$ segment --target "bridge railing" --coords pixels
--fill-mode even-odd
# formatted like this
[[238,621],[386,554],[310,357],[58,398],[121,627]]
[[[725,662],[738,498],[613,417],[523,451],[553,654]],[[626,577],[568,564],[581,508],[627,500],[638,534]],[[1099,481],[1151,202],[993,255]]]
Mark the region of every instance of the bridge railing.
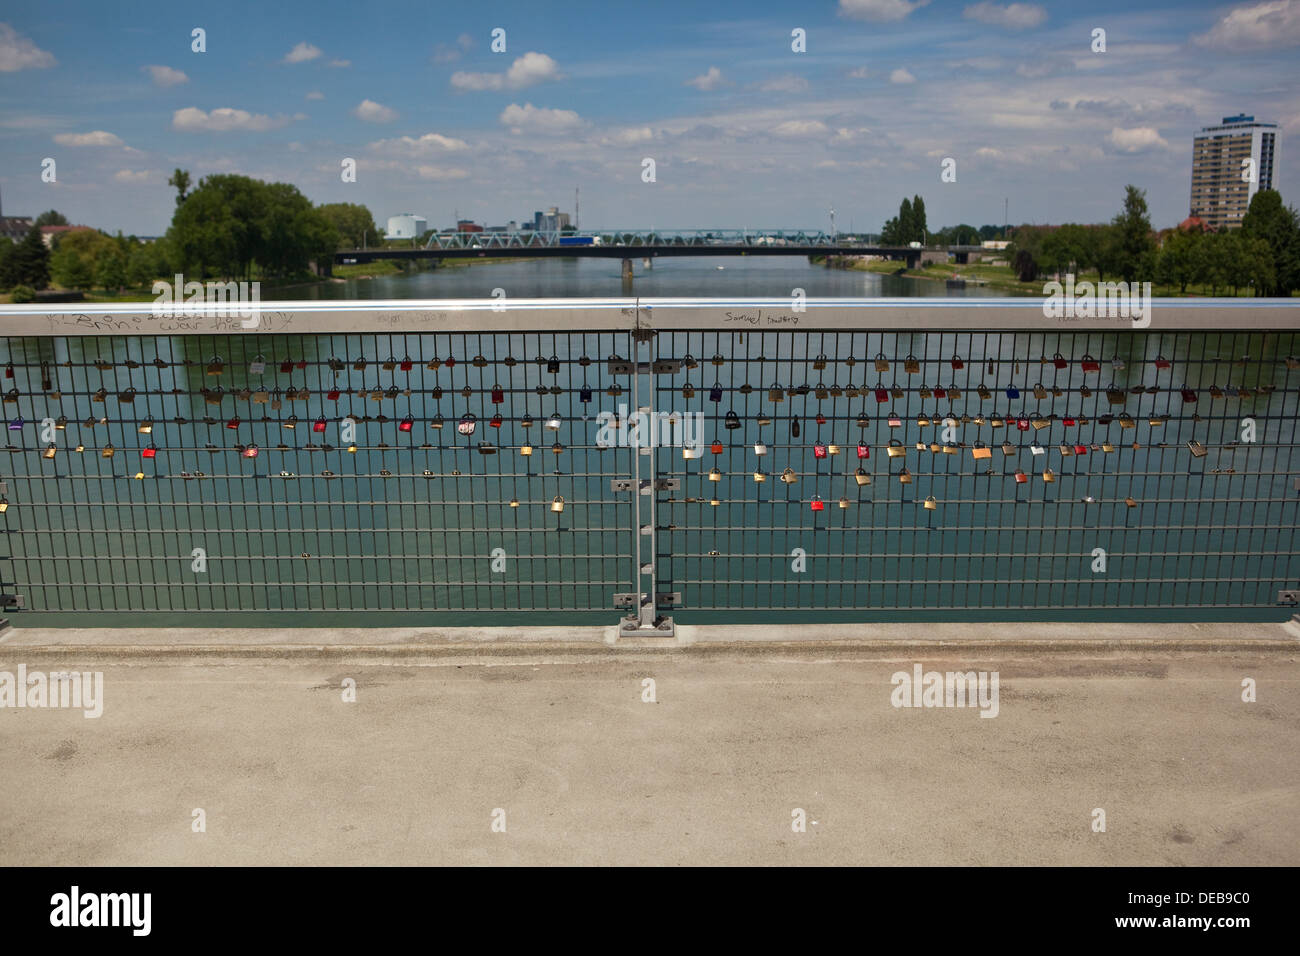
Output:
[[279,303],[256,317],[157,315],[133,305],[86,313],[48,306],[1,309],[7,450],[0,462],[0,587],[15,622],[127,624],[193,621],[260,623],[534,623],[622,619],[627,633],[671,634],[673,622],[906,619],[1286,619],[1299,586],[1297,411],[1300,373],[1300,310],[1286,302],[1156,301],[1144,328],[1127,319],[1045,319],[1040,302],[1017,300],[738,301],[613,299],[604,301]]
[[422,246],[427,249],[474,249],[556,247],[585,240],[598,241],[602,245],[631,245],[696,246],[719,245],[752,247],[775,244],[817,247],[872,246],[867,240],[815,230],[750,229],[684,230],[672,229],[662,230],[632,229],[605,229],[577,232],[531,230],[511,232],[488,231],[476,232],[435,232],[430,234]]

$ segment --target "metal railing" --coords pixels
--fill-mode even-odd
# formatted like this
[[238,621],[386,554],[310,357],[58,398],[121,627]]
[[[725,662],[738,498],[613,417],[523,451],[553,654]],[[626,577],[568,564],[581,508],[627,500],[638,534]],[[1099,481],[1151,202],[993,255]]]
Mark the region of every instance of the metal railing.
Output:
[[1296,426],[1300,311],[1286,303],[1156,302],[1150,328],[1111,319],[1047,320],[1034,300],[930,300],[787,303],[611,300],[607,302],[280,303],[246,331],[236,318],[156,316],[136,305],[91,313],[6,306],[3,354],[7,456],[1,460],[0,584],[15,620],[116,623],[209,620],[499,623],[612,619],[621,609],[626,633],[671,634],[674,621],[932,618],[1285,619],[1300,583],[1296,529],[1300,490]]

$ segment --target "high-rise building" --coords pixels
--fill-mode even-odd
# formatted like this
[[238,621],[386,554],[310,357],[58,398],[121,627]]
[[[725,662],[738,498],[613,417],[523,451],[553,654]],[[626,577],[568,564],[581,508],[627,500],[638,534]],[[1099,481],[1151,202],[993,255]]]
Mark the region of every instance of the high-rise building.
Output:
[[1254,116],[1241,115],[1224,117],[1220,125],[1206,127],[1194,138],[1190,206],[1190,215],[1200,218],[1211,230],[1239,227],[1253,197],[1260,189],[1276,189],[1275,174],[1278,143],[1277,124],[1256,122]]

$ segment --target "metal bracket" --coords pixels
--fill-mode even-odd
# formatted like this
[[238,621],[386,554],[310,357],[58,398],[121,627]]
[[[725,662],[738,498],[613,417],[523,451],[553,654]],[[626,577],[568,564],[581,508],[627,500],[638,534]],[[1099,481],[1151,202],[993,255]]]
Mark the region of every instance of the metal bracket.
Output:
[[634,593],[615,593],[613,596],[613,602],[616,607],[624,607],[631,608],[635,607],[638,599],[638,595]]
[[661,375],[666,374],[670,375],[679,373],[683,365],[683,361],[679,359],[658,359],[652,363],[651,368],[652,374]]
[[23,609],[25,606],[24,595],[20,594],[0,594],[0,606],[16,609]]
[[636,364],[627,360],[619,359],[609,359],[607,363],[608,370],[611,375],[632,375]]
[[[626,478],[619,478],[610,480],[611,490],[615,492],[632,491],[636,483],[636,479]],[[653,486],[653,490],[663,491],[680,489],[680,479],[673,478],[655,479]],[[650,479],[640,479],[640,493],[646,495],[650,493],[652,489]]]
[[659,592],[656,596],[656,603],[659,605],[679,605],[682,603],[681,598],[681,592]]
[[1279,604],[1295,606],[1300,604],[1300,590],[1282,590],[1278,592],[1277,603]]
[[616,492],[629,491],[633,490],[634,480],[630,478],[625,479],[620,478],[616,479],[611,479],[610,483],[611,491]]
[[1300,477],[1293,478],[1293,486],[1295,491],[1300,491]]
[[624,638],[648,637],[659,638],[676,638],[675,625],[672,618],[667,616],[660,616],[655,619],[653,626],[641,626],[635,617],[625,617],[620,623],[618,636]]

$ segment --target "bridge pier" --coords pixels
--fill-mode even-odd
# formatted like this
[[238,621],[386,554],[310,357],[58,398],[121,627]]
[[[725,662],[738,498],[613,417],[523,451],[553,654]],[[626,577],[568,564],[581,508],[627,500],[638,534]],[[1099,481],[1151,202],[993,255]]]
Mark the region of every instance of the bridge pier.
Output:
[[643,268],[648,271],[652,269],[652,257],[644,257],[642,261],[643,261]]
[[622,278],[624,282],[631,282],[634,274],[633,269],[633,260],[629,258],[622,259]]

